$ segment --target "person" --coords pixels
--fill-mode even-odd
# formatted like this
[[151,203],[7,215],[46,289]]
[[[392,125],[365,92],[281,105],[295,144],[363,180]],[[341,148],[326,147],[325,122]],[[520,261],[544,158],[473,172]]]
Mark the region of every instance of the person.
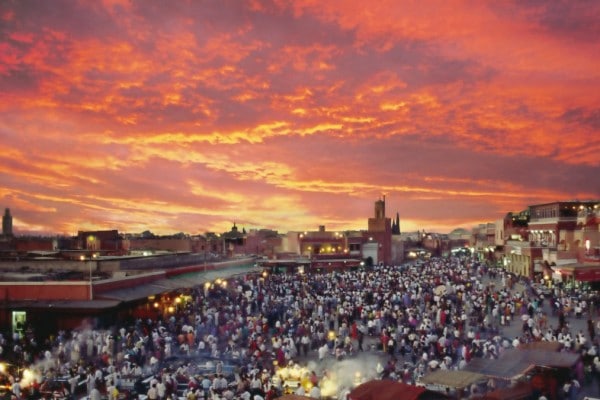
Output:
[[153,383],[147,392],[147,396],[148,400],[158,400],[158,392],[156,387],[156,383]]
[[576,400],[578,397],[579,392],[580,388],[580,384],[578,380],[574,378],[571,381],[570,389],[568,393],[568,399],[571,400]]
[[362,329],[358,329],[357,333],[358,341],[358,351],[364,351],[363,347],[364,335],[363,331]]
[[90,391],[89,396],[89,400],[101,400],[101,394],[99,390],[95,387],[93,387]]
[[577,389],[579,384],[574,378],[573,380],[567,381],[565,382],[563,386],[564,398],[569,400],[573,400],[577,398]]
[[107,383],[107,400],[118,400],[119,396],[119,392],[117,388],[113,382],[109,380]]
[[304,387],[301,385],[299,385],[294,394],[300,396],[305,396],[306,394]]
[[166,398],[167,392],[167,387],[163,380],[161,380],[163,379],[159,380],[157,384],[156,383],[157,395],[159,400],[163,400]]
[[19,378],[16,378],[13,384],[11,389],[13,394],[16,399],[16,400],[20,400],[21,398],[21,388],[19,380]]
[[329,351],[328,345],[325,342],[318,350],[318,355],[319,361],[323,361],[327,355]]
[[185,393],[185,399],[188,400],[199,400],[196,395],[196,391],[192,388],[188,389],[187,388],[187,393]]
[[321,399],[321,393],[320,389],[318,385],[314,385],[311,389],[309,393],[309,397],[313,399]]
[[204,375],[202,380],[201,382],[201,386],[203,391],[204,397],[204,399],[208,399],[212,383],[208,376],[206,375]]

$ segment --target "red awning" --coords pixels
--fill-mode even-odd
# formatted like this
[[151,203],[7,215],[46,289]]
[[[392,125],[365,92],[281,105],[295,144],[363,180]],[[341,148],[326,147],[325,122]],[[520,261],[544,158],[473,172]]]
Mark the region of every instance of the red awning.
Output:
[[594,269],[577,270],[577,268],[574,272],[574,279],[583,282],[593,282],[600,281],[600,268],[592,268]]
[[371,380],[373,381],[366,382],[358,386],[351,391],[348,396],[348,400],[396,400],[400,399],[405,400],[417,400],[421,394],[425,392],[426,388],[405,384],[400,382],[389,380]]

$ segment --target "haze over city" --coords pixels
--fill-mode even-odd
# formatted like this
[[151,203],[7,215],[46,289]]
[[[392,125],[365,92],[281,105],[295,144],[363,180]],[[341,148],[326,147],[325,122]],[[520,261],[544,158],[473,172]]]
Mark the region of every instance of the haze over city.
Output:
[[16,233],[73,233],[79,230],[112,229],[128,232],[150,230],[156,234],[222,232],[232,227],[307,230],[324,224],[328,230],[362,229],[373,212],[373,202],[386,194],[386,212],[391,218],[399,211],[402,231],[422,229],[444,232],[502,218],[507,212],[524,210],[530,204],[600,197],[600,23],[600,1],[473,1],[379,1],[372,5],[357,1],[64,1],[3,1],[0,5],[0,141],[0,206],[11,208]]

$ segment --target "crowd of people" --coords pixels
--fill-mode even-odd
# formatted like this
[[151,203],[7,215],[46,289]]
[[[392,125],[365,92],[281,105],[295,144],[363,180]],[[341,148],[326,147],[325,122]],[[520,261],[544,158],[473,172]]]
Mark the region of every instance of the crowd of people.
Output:
[[[5,335],[0,338],[0,357],[18,366],[18,372],[3,373],[12,398],[19,399],[31,396],[62,398],[116,399],[143,395],[149,399],[231,399],[272,400],[286,393],[295,393],[314,398],[343,398],[352,387],[323,367],[326,363],[344,360],[362,353],[375,353],[383,361],[365,370],[376,370],[376,375],[363,377],[395,380],[416,385],[422,376],[436,369],[462,369],[474,358],[498,359],[505,349],[536,341],[560,341],[565,351],[578,352],[591,361],[590,366],[600,368],[597,352],[595,295],[578,293],[577,299],[560,289],[545,295],[526,282],[518,290],[513,276],[472,258],[433,258],[420,263],[313,274],[260,274],[229,278],[225,284],[202,285],[186,291],[187,299],[178,309],[155,318],[143,318],[105,330],[83,328],[68,332],[62,331],[38,344],[31,328],[25,335]],[[585,371],[582,362],[569,381],[568,396],[574,396]],[[588,331],[571,332],[569,319],[588,317]],[[516,337],[506,337],[502,331],[509,324],[522,324],[521,334]],[[543,306],[548,301],[559,320],[555,327],[551,324]],[[469,395],[476,397],[484,388],[475,386]]]

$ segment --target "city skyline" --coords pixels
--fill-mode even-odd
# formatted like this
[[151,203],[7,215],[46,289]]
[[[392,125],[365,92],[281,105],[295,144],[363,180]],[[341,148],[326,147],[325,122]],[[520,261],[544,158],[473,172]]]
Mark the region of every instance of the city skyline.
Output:
[[174,2],[109,0],[88,2],[58,1],[8,1],[0,3],[0,137],[4,145],[0,157],[0,206],[11,209],[15,234],[72,234],[80,230],[151,231],[155,234],[225,232],[233,226],[291,231],[312,230],[323,224],[331,231],[365,229],[375,201],[386,195],[386,215],[393,219],[398,211],[402,231],[430,230],[443,233],[501,219],[506,213],[524,210],[528,205],[600,198],[600,69],[600,2],[535,2],[381,1],[372,6],[358,1],[236,1]]

